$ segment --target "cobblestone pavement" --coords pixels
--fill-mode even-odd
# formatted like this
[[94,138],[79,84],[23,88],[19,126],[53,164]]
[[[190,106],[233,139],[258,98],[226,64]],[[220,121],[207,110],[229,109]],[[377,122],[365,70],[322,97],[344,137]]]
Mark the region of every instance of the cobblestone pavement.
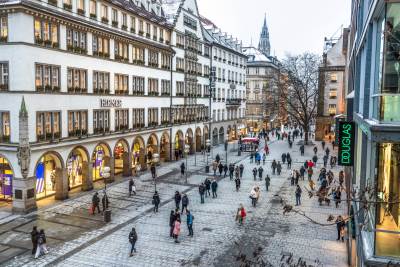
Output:
[[[185,185],[176,173],[179,163],[160,168],[159,175],[164,171],[173,174],[162,178],[157,186],[162,202],[159,213],[154,214],[151,210],[151,196],[154,190],[148,176],[142,176],[138,196],[133,198],[133,205],[131,199],[126,200],[126,182],[113,186],[110,191],[113,205],[113,219],[111,224],[93,225],[88,231],[72,240],[55,243],[50,238],[50,254],[34,261],[28,253],[7,262],[6,266],[158,266],[239,266],[235,256],[241,252],[250,255],[256,247],[262,247],[264,259],[274,266],[280,266],[281,254],[287,252],[293,253],[295,258],[300,256],[312,265],[317,258],[324,266],[346,266],[346,250],[344,244],[336,241],[336,226],[323,227],[312,224],[305,218],[293,213],[282,215],[282,206],[275,201],[274,195],[278,194],[293,204],[294,200],[294,189],[288,180],[290,170],[285,167],[281,176],[272,176],[270,191],[266,192],[263,182],[253,180],[251,172],[255,165],[249,163],[249,159],[242,157],[242,162],[246,167],[240,191],[236,193],[234,183],[227,178],[219,180],[218,199],[206,198],[205,204],[200,204],[200,199],[196,185],[205,179],[206,173],[201,173],[202,169],[190,167],[192,173],[189,178],[189,184]],[[175,205],[172,200],[174,190],[186,191],[190,200],[189,208],[194,216],[194,238],[187,237],[186,219],[183,215],[182,228],[179,244],[175,244],[169,236],[169,214]],[[325,222],[328,215],[344,213],[344,207],[337,209],[331,206],[319,206],[316,199],[308,199],[304,191],[300,208],[316,221]],[[290,151],[286,142],[273,140],[270,145],[271,153],[264,168],[271,176],[270,165],[272,159],[279,159],[282,152]],[[301,157],[297,146],[290,150],[293,160],[293,168],[298,168],[307,159],[311,159],[312,147],[307,148],[305,157]],[[137,252],[133,257],[129,257],[128,233],[133,225],[138,233]],[[237,208],[241,202],[245,205],[248,215],[244,226],[238,226],[234,219]],[[258,184],[262,190],[260,199],[256,208],[252,208],[249,197],[250,188]],[[67,213],[72,210],[70,206],[83,204],[83,199],[89,203],[91,194],[77,201],[54,209],[62,213],[61,208]],[[228,161],[237,161],[241,159],[230,152]],[[64,229],[66,235],[72,235],[74,228]],[[219,147],[222,158],[225,153]],[[202,158],[198,156],[197,163],[201,162]],[[30,229],[31,225],[25,228]]]

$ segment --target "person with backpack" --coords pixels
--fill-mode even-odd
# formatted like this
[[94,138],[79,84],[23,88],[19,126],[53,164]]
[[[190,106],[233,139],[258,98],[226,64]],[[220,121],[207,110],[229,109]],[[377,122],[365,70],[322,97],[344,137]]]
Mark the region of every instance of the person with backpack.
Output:
[[179,211],[180,207],[180,203],[182,198],[180,193],[178,192],[180,191],[176,191],[174,197],[175,202],[176,206],[176,210],[177,208]]
[[135,228],[133,227],[129,234],[129,243],[131,244],[130,257],[134,256],[133,255],[133,250],[136,254],[136,250],[135,245],[137,241],[137,234]]
[[30,234],[31,234],[32,250],[32,255],[35,255],[36,253],[36,252],[38,245],[38,238],[39,232],[37,230],[37,226],[33,226],[33,228]]
[[252,171],[254,180],[256,180],[257,174],[257,169],[255,166]]
[[193,237],[193,223],[194,217],[188,209],[187,214],[187,225],[189,233],[188,236]]
[[153,196],[153,200],[154,210],[155,213],[158,212],[158,208],[160,203],[160,199],[159,195],[157,191],[156,190]]
[[214,178],[211,184],[212,196],[213,198],[217,198],[217,190],[218,184],[216,180]]
[[46,237],[43,229],[42,228],[39,232],[37,240],[37,247],[35,255],[35,259],[37,259],[40,255],[45,254],[49,253],[48,252],[46,244]]
[[296,206],[302,205],[301,204],[301,197],[302,191],[299,185],[297,185],[296,188],[295,192],[296,202]]
[[129,196],[133,195],[132,194],[133,191],[134,195],[136,195],[136,189],[135,184],[132,178],[129,180],[128,190],[129,188]]
[[183,194],[182,201],[182,212],[181,212],[182,214],[185,209],[186,211],[189,203],[189,199],[187,195],[185,194]]
[[95,213],[95,209],[97,208],[99,215],[101,212],[99,207],[100,199],[98,195],[98,191],[97,193],[96,191],[92,198],[92,215],[96,214]]
[[209,197],[211,195],[210,192],[211,186],[211,182],[209,178],[207,177],[204,182],[205,188],[205,197],[207,197],[207,193]]
[[277,167],[277,174],[280,175],[282,170],[282,167],[280,162],[278,161],[277,165],[276,169]]

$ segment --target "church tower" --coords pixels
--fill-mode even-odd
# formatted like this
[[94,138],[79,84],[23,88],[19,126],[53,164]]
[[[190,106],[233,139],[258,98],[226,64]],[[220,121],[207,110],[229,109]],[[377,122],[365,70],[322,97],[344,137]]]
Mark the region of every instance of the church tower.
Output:
[[270,48],[269,33],[267,24],[266,19],[266,14],[265,16],[264,23],[260,37],[258,48],[261,52],[267,56],[270,56]]

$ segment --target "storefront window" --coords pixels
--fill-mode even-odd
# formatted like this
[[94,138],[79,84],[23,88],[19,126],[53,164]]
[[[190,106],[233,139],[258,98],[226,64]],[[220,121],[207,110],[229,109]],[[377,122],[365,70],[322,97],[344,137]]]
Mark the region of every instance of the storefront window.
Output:
[[123,172],[123,155],[125,151],[125,149],[123,143],[119,142],[115,147],[114,151],[115,163],[115,174],[119,174]]
[[56,163],[52,155],[44,155],[39,161],[36,167],[36,197],[37,199],[41,198],[55,194],[56,188]]
[[378,201],[386,202],[377,205],[376,214],[375,254],[378,256],[395,257],[400,257],[400,206],[399,204],[400,198],[399,194],[400,190],[400,144],[383,143],[378,146],[379,151],[378,160],[378,181],[377,185],[378,195]]
[[132,162],[132,166],[135,170],[139,170],[140,168],[140,154],[141,146],[139,142],[135,142],[133,147],[132,158],[133,156]]
[[94,182],[96,180],[102,179],[102,171],[105,166],[105,151],[103,147],[103,146],[100,145],[96,147],[93,153],[93,178]]
[[[400,3],[386,3],[386,18],[383,35],[384,39],[383,52],[383,66],[382,75],[377,76],[382,76],[382,80],[380,102],[380,119],[386,122],[400,121],[400,105],[398,104],[400,100]],[[379,50],[382,51],[382,46]]]
[[0,157],[0,200],[11,199],[12,197],[12,186],[13,172],[8,160],[3,157]]
[[74,151],[69,158],[67,162],[67,169],[68,175],[69,187],[72,188],[82,185],[82,176],[83,160],[82,156],[79,151]]

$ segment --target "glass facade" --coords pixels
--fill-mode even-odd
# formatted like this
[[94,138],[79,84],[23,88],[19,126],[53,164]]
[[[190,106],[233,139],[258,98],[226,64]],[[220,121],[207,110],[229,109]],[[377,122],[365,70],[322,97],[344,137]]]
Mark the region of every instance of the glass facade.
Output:
[[375,256],[394,257],[400,257],[400,194],[400,144],[388,143],[382,143],[377,145],[377,165],[378,169],[377,182],[377,191],[378,203],[376,206],[375,229]]

